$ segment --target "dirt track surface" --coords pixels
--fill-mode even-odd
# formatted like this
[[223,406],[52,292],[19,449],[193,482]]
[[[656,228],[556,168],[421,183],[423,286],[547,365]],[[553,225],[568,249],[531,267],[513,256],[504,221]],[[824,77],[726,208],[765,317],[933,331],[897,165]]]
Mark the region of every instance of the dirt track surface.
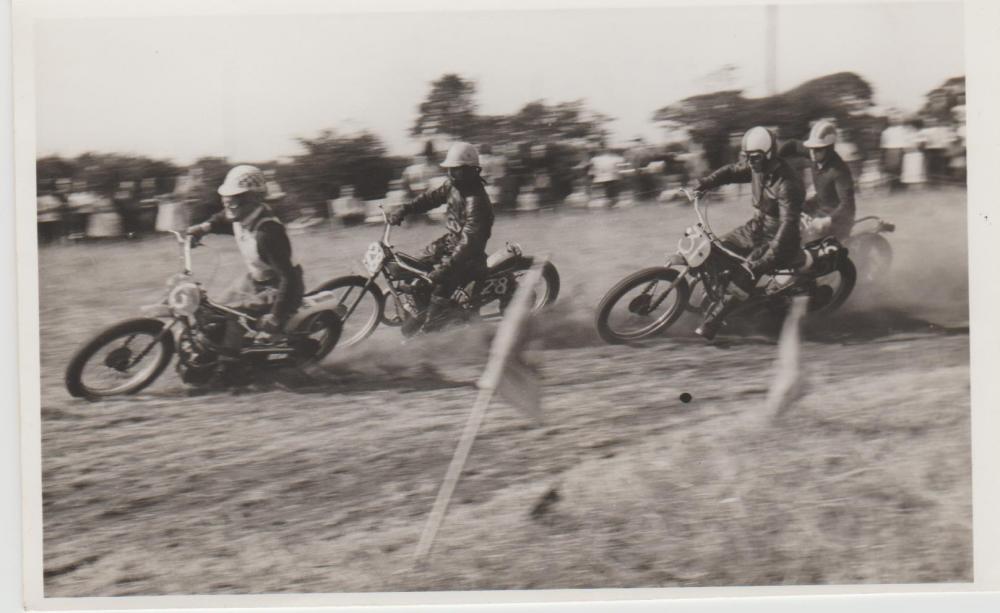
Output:
[[[91,333],[155,301],[176,265],[169,240],[41,249],[41,278],[44,555],[47,597],[183,594],[931,582],[972,580],[972,557],[965,193],[951,190],[890,198],[862,193],[862,214],[880,214],[896,224],[894,277],[884,288],[861,287],[835,319],[809,325],[802,349],[808,384],[804,397],[779,421],[762,418],[776,340],[767,334],[729,335],[710,347],[691,335],[696,320],[685,317],[670,334],[635,347],[605,346],[593,331],[592,308],[614,282],[636,269],[661,262],[694,215],[686,205],[648,205],[626,210],[509,217],[498,220],[491,247],[516,239],[530,252],[550,251],[564,281],[558,307],[541,319],[533,352],[545,381],[545,423],[538,426],[500,400],[487,415],[429,564],[413,571],[410,558],[474,397],[494,326],[471,327],[400,346],[397,330],[381,329],[361,347],[337,352],[311,373],[282,373],[238,393],[191,391],[170,372],[140,396],[99,403],[71,400],[62,386],[61,375],[72,352]],[[351,271],[378,229],[353,227],[292,238],[310,284]],[[227,237],[216,237],[195,263],[216,289],[242,266]],[[749,214],[745,201],[713,204],[712,225],[723,231]],[[440,230],[416,225],[397,234],[397,246],[413,251]]]

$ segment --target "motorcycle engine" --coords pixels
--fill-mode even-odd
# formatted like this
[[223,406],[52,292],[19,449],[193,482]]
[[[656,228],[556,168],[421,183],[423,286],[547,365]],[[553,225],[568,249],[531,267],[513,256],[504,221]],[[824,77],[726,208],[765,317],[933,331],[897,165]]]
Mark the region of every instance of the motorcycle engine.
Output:
[[178,350],[179,359],[176,367],[177,371],[183,382],[192,385],[206,385],[217,372],[218,355],[206,347],[190,334],[183,334],[180,339]]

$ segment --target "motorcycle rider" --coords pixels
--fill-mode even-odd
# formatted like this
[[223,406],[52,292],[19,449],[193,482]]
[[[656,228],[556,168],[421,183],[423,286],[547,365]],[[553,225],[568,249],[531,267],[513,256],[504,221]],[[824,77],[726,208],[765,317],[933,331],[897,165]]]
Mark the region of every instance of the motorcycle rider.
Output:
[[[222,198],[223,210],[205,222],[188,228],[187,233],[196,238],[212,233],[233,234],[248,271],[235,288],[241,300],[231,306],[258,318],[256,324],[260,340],[265,341],[281,334],[288,319],[301,305],[304,289],[302,268],[293,262],[290,241],[283,225],[265,201],[267,191],[265,175],[257,168],[249,165],[239,165],[232,168],[217,191]],[[243,342],[243,333],[237,322],[230,320],[226,324],[224,346],[231,355],[238,355]]]
[[446,170],[448,178],[440,187],[425,192],[390,214],[388,223],[399,226],[407,215],[425,213],[443,204],[447,204],[446,225],[448,232],[431,243],[425,250],[425,262],[433,266],[429,276],[432,283],[431,297],[421,330],[427,332],[438,329],[447,321],[451,304],[451,297],[455,290],[480,276],[486,269],[486,243],[490,237],[494,220],[493,207],[484,187],[486,182],[482,179],[478,152],[470,143],[458,142],[451,146],[441,166]]
[[784,143],[779,152],[782,157],[808,155],[812,163],[812,180],[816,194],[805,201],[802,211],[813,218],[805,227],[806,240],[832,236],[842,241],[850,236],[854,224],[855,214],[854,180],[850,169],[834,148],[837,141],[837,131],[834,123],[821,119],[812,126],[808,139],[803,143],[793,140]]
[[755,216],[722,238],[724,245],[734,252],[749,259],[747,264],[732,267],[728,284],[721,299],[709,306],[704,320],[695,332],[708,340],[714,339],[726,315],[748,296],[760,276],[778,268],[792,266],[800,255],[800,219],[804,198],[804,188],[797,172],[778,156],[776,137],[770,130],[758,126],[747,130],[742,139],[741,150],[746,159],[723,167],[696,181],[696,190],[701,193],[725,184],[750,183]]

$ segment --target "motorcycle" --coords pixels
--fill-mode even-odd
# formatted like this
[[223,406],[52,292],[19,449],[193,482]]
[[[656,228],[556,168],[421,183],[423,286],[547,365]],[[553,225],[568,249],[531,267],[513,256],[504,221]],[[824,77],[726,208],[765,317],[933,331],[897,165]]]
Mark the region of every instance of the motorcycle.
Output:
[[[700,204],[700,197],[683,188],[680,192],[693,204],[699,222],[687,229],[678,244],[678,253],[668,257],[665,266],[645,268],[626,277],[608,291],[597,307],[596,323],[599,334],[607,343],[624,343],[649,337],[665,330],[677,320],[685,310],[703,312],[707,305],[721,299],[730,283],[732,271],[749,263],[748,259],[728,249],[712,231]],[[780,312],[789,306],[794,296],[805,294],[810,297],[809,310],[815,313],[828,313],[842,305],[851,293],[856,282],[856,270],[845,247],[831,236],[805,244],[803,251],[802,264],[793,269],[778,270],[759,278],[748,299],[742,302],[730,316],[765,311]]]
[[[430,303],[432,284],[428,276],[433,266],[421,258],[409,255],[395,248],[390,241],[391,229],[386,212],[382,210],[384,229],[382,238],[369,245],[362,260],[367,275],[348,275],[329,280],[307,294],[335,295],[338,309],[342,310],[345,327],[341,347],[352,346],[368,338],[380,324],[400,328],[403,335],[408,338],[418,332]],[[519,244],[508,243],[505,248],[490,255],[487,260],[487,268],[484,276],[457,289],[452,296],[454,320],[469,321],[473,319],[493,319],[501,317],[517,289],[518,279],[532,267],[534,259],[524,254]],[[546,263],[542,270],[542,283],[535,293],[532,311],[544,308],[556,301],[560,288],[560,277],[554,265]],[[385,282],[384,291],[378,282],[380,278]]]
[[[259,336],[254,326],[257,318],[235,309],[213,302],[193,275],[190,250],[198,244],[194,238],[178,232],[172,232],[180,246],[183,271],[170,277],[167,294],[161,303],[142,307],[141,312],[146,316],[119,322],[99,332],[77,350],[70,361],[65,374],[65,384],[71,396],[94,400],[119,395],[135,394],[153,383],[166,369],[175,353],[178,357],[176,368],[183,382],[193,385],[208,384],[217,373],[227,322],[236,321],[247,339]],[[339,340],[342,324],[339,314],[324,299],[328,296],[317,294],[307,298],[285,326],[286,335],[272,337],[272,342],[245,342],[235,359],[238,365],[254,368],[301,366],[321,360],[333,350]]]

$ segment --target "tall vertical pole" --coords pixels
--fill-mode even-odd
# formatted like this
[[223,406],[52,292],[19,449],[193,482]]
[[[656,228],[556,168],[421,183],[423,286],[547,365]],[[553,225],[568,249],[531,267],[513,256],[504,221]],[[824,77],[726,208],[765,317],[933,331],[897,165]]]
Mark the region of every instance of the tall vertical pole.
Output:
[[777,13],[778,7],[775,5],[766,5],[766,12],[765,44],[766,50],[765,83],[767,96],[774,96],[777,92],[777,59],[776,55],[777,39]]

